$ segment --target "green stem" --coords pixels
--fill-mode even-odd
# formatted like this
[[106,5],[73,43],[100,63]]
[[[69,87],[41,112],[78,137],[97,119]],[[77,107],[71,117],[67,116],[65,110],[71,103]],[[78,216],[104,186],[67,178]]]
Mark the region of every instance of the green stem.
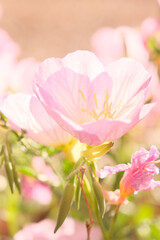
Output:
[[[109,240],[107,231],[103,223],[100,213],[98,208],[97,201],[95,201],[95,211],[97,220],[102,232],[103,236],[105,240]],[[88,167],[88,169],[90,174],[91,180],[92,178],[92,174],[95,175],[95,168],[96,170],[95,163],[93,162],[87,165]]]
[[116,220],[118,215],[119,209],[121,205],[120,203],[119,206],[118,204],[115,210],[115,214],[112,220],[109,232],[108,239],[109,240],[111,239],[113,232]]
[[95,202],[95,206],[96,210],[95,208],[96,212],[95,210],[97,220],[100,227],[105,240],[109,240],[107,232],[105,228],[101,217],[99,213],[99,208],[98,210],[97,202]]

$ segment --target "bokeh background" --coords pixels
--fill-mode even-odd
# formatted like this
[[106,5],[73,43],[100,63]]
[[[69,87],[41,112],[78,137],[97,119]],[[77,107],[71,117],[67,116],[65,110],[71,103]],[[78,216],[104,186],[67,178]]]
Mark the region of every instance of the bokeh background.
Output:
[[38,60],[42,60],[48,57],[62,57],[69,52],[79,49],[90,49],[90,38],[97,29],[103,26],[112,26],[127,25],[136,27],[140,24],[142,20],[149,16],[156,17],[160,17],[160,9],[156,0],[0,0],[3,8],[3,17],[1,21],[1,26],[8,31],[12,38],[21,46],[22,50],[21,57],[28,57],[33,56]]

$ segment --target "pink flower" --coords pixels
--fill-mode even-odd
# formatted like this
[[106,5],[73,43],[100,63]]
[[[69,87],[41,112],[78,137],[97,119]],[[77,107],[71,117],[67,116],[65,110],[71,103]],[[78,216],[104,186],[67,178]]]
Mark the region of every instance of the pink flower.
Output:
[[129,57],[139,61],[146,64],[147,63],[145,62],[149,60],[149,56],[143,41],[140,31],[137,30],[130,27],[125,26],[121,26],[123,27],[114,28],[110,28],[108,27],[99,29],[97,32],[95,32],[91,40],[91,43],[93,50],[101,61],[106,65],[113,61],[117,60],[122,57]]
[[154,18],[148,17],[150,18],[147,18],[142,22],[141,27],[141,33],[144,41],[146,42],[147,40],[147,38],[151,37],[151,36],[159,30],[160,30],[160,21]]
[[103,170],[97,171],[97,176],[101,178],[103,178],[111,174],[114,174],[120,171],[125,171],[125,172],[120,182],[120,202],[122,202],[128,198],[131,194],[145,190],[151,190],[156,187],[160,185],[160,181],[156,181],[153,179],[154,175],[159,173],[159,169],[155,166],[155,162],[154,161],[158,159],[159,155],[159,152],[155,146],[152,146],[150,150],[148,152],[146,149],[142,148],[138,151],[133,154],[131,160],[131,165],[124,164],[120,164],[114,167],[105,166]]
[[150,73],[152,77],[150,85],[151,86],[148,98],[149,99],[154,95],[158,85],[159,85],[159,78],[158,74],[157,67],[151,60],[153,58],[150,54],[148,43],[148,38],[160,27],[160,23],[156,19],[148,18],[142,22],[141,29],[135,29],[130,27],[124,26],[116,28],[109,28],[111,27],[102,28],[95,32],[91,40],[91,43],[93,50],[104,65],[111,63],[113,61],[117,60],[122,57],[129,57],[139,61],[143,64],[146,70]]
[[[29,200],[32,199],[40,203],[41,204],[46,205],[50,203],[52,199],[52,192],[50,188],[50,186],[35,179],[25,176],[23,176],[21,180],[22,189],[22,193],[24,197],[24,198]],[[34,157],[32,161],[32,165],[35,171],[38,175],[40,177],[53,183],[55,186],[59,184],[58,178],[57,177],[53,172],[51,168],[47,165],[45,163],[44,159],[40,157]]]
[[55,146],[55,147],[63,144],[67,144],[70,140],[70,135],[61,128],[47,113],[42,105],[36,97],[28,94],[18,93],[16,94],[12,94],[10,95],[4,100],[0,109],[5,116],[6,116],[10,124],[13,129],[19,131],[22,129],[26,131],[26,135],[31,138],[35,141],[42,144],[46,145]]
[[105,68],[99,61],[93,53],[86,51],[78,51],[68,55],[62,59],[48,59],[41,64],[36,75],[35,93],[49,114],[62,128],[81,141],[89,145],[98,145],[108,141],[113,141],[121,137],[142,119],[152,109],[153,105],[151,104],[144,105],[145,99],[147,93],[148,85],[150,81],[150,77],[141,64],[131,59],[122,59],[111,64]]
[[22,177],[21,180],[22,189],[22,193],[23,197],[27,200],[31,200],[31,199],[43,205],[47,205],[51,202],[52,198],[52,192],[49,186],[48,185],[37,180],[29,177]]
[[[47,219],[42,221],[38,223],[33,223],[26,226],[21,230],[14,236],[14,240],[82,240],[87,239],[87,233],[85,225],[81,222],[74,220],[70,218],[67,218],[61,227],[59,231],[55,234],[53,232],[53,228],[54,230],[56,224],[54,221]],[[91,230],[91,239],[94,240],[100,240],[102,237],[100,230],[98,227],[93,227]]]

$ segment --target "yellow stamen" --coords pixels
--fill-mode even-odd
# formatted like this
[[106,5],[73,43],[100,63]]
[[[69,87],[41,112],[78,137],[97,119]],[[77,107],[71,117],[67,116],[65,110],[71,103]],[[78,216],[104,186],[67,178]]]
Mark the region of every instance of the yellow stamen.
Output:
[[[106,92],[106,96],[103,106],[103,110],[99,113],[97,113],[95,109],[89,110],[85,109],[81,109],[81,111],[89,113],[94,119],[99,120],[99,118],[103,115],[104,115],[104,119],[109,118],[113,119],[114,116],[116,112],[116,109],[112,114],[112,102],[109,103],[109,97],[110,97],[108,92],[108,88]],[[94,99],[95,105],[97,110],[99,110],[97,97],[95,93],[94,94]],[[86,104],[87,102],[87,101],[82,91],[82,90],[79,89],[79,91],[82,97],[85,102]]]
[[83,92],[81,92],[83,91],[79,89],[79,92],[81,95],[86,104],[87,104],[87,101],[85,97]]
[[94,119],[98,120],[97,117],[97,115],[95,114],[96,113],[86,109],[81,109],[82,112],[86,112],[90,114]]
[[98,108],[99,110],[97,98],[95,92],[94,94],[94,99],[97,110]]

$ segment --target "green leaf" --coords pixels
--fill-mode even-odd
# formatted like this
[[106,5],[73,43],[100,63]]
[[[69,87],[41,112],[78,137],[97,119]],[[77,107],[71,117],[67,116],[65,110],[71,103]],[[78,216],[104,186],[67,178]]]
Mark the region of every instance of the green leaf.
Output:
[[78,179],[77,175],[75,178],[75,193],[74,191],[75,199],[75,203],[78,210],[80,206],[81,191],[81,189]]
[[25,175],[33,177],[33,178],[37,178],[37,174],[29,167],[24,166],[20,166],[18,167],[17,168],[18,172],[19,172]]
[[93,179],[93,187],[96,199],[97,199],[98,206],[102,217],[104,216],[105,210],[105,200],[103,195],[102,188],[99,182],[98,183],[94,177]]
[[13,174],[14,182],[19,192],[20,194],[21,192],[21,190],[20,179],[17,173],[16,168],[13,162],[12,163],[12,168],[13,172],[12,170]]
[[61,201],[59,210],[58,215],[56,226],[54,230],[54,233],[56,233],[56,232],[60,227],[63,223],[67,216],[73,201],[74,193],[74,184],[70,182],[68,183],[67,183],[66,187],[65,187],[63,195]]
[[8,181],[10,188],[11,192],[13,193],[14,192],[13,187],[13,175],[12,170],[11,163],[10,163],[7,161],[5,161],[5,168],[8,180]]

